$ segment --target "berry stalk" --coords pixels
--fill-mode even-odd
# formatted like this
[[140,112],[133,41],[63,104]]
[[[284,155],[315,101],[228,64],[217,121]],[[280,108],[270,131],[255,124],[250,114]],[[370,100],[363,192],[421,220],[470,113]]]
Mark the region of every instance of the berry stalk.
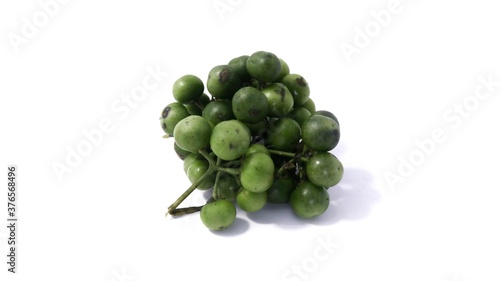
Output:
[[172,214],[177,212],[175,211],[180,204],[198,187],[200,183],[217,170],[217,165],[213,159],[206,151],[200,149],[199,153],[206,158],[209,163],[209,167],[205,173],[194,183],[169,207],[168,206],[168,210],[167,214],[174,215]]

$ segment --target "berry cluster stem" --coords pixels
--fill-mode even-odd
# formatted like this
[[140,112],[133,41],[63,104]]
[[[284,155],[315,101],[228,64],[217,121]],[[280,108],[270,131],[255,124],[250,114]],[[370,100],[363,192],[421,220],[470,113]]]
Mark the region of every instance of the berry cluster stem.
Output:
[[168,206],[168,210],[167,214],[174,215],[177,213],[178,215],[182,214],[181,212],[177,211],[176,211],[178,206],[198,187],[200,183],[217,170],[217,164],[213,159],[206,151],[200,149],[199,153],[206,158],[209,163],[209,167],[205,173],[194,183],[169,207]]
[[237,175],[236,176],[240,174],[241,172],[242,171],[238,168],[230,168],[218,167],[218,169],[216,170],[223,172],[233,175]]
[[308,158],[303,156],[297,157],[297,154],[289,152],[279,151],[281,150],[275,150],[269,149],[268,151],[273,154],[275,154],[281,156],[292,158],[295,158],[300,160],[303,162],[307,162],[308,160]]
[[[181,195],[168,209],[167,215],[178,216],[193,213],[201,210],[203,206],[199,206],[183,208],[178,208],[179,205],[200,185],[200,183],[215,172],[224,172],[237,177],[241,172],[241,168],[235,168],[223,167],[221,164],[221,159],[217,157],[217,161],[212,157],[210,156],[208,152],[204,150],[200,150],[199,153],[209,162],[209,167],[206,172]],[[291,158],[295,161],[307,162],[308,158],[303,156],[299,154],[277,150],[268,149],[270,153],[282,156]],[[216,181],[217,182],[217,176]]]
[[193,213],[197,212],[201,210],[203,206],[193,206],[195,207],[177,208],[170,211],[169,210],[169,214],[172,216],[179,216]]

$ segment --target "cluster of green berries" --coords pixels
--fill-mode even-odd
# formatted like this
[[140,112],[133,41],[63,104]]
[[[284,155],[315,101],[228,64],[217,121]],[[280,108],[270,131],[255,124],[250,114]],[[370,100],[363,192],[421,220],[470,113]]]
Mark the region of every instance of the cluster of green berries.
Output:
[[[298,74],[293,74],[284,60],[269,52],[259,51],[252,54],[234,58],[224,65],[217,65],[210,70],[206,84],[206,89],[210,95],[206,94],[204,82],[195,75],[184,75],[174,82],[172,91],[175,102],[169,104],[163,109],[160,119],[162,128],[168,137],[174,137],[174,150],[184,163],[184,171],[192,184],[169,208],[168,215],[180,215],[199,211],[203,224],[211,230],[222,230],[230,226],[236,218],[236,203],[242,211],[255,212],[260,210],[267,204],[289,204],[293,213],[302,218],[311,218],[323,214],[330,205],[327,189],[338,184],[343,176],[343,165],[330,151],[338,145],[340,136],[339,123],[335,115],[325,110],[318,110],[310,97],[310,88],[304,77]],[[195,189],[202,190],[212,189],[210,200],[204,205],[198,207],[178,208],[179,204]]]

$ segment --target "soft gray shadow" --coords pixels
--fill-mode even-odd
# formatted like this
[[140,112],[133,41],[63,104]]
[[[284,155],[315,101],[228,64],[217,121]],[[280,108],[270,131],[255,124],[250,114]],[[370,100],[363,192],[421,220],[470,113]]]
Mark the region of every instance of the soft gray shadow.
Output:
[[320,216],[310,219],[305,219],[295,216],[288,204],[268,204],[260,211],[253,213],[248,213],[247,217],[254,222],[264,224],[273,224],[289,229],[299,228],[309,224],[320,225],[330,225],[343,220],[360,220],[366,218],[370,213],[373,207],[380,199],[380,194],[374,189],[373,182],[373,176],[368,172],[359,168],[345,168],[343,179],[338,185],[331,188],[328,191],[330,195],[330,205],[327,211]]
[[343,179],[338,185],[331,188],[328,191],[330,195],[330,206],[326,213],[312,220],[311,223],[316,224],[330,224],[345,220],[360,220],[366,218],[370,213],[374,205],[380,201],[380,194],[375,189],[373,183],[373,176],[365,170],[358,168],[345,168]]
[[249,228],[249,222],[241,218],[237,217],[231,226],[221,231],[210,231],[215,235],[228,237],[240,235],[247,231]]
[[299,228],[304,226],[304,221],[293,214],[292,210],[289,204],[268,204],[264,208],[256,212],[251,213],[247,213],[247,217],[254,222],[262,224],[275,224],[281,227],[289,229],[294,229]]
[[203,191],[203,198],[208,201],[212,196],[213,192],[213,188],[211,188],[211,189]]

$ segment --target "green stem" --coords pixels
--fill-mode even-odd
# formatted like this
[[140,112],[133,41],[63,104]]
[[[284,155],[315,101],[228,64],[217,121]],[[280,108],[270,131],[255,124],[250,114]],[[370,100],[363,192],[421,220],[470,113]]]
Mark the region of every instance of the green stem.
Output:
[[242,171],[238,168],[230,168],[218,167],[217,170],[223,172],[233,175],[239,175],[241,172]]
[[[204,150],[200,150],[199,153],[206,158],[206,159],[209,163],[209,169],[212,168],[214,168],[214,171],[217,166],[217,164],[213,158]],[[220,164],[220,159],[218,159],[218,160]]]
[[[287,152],[276,150],[269,149],[268,151],[273,154],[280,155],[278,156],[283,156],[292,158],[296,158],[297,155],[295,153]],[[307,162],[308,160],[308,158],[306,157],[299,157],[296,159],[300,159],[303,162]]]
[[241,164],[241,160],[234,160],[232,161],[231,161],[224,163],[220,165],[219,164],[216,166],[221,167],[228,168],[239,167]]
[[203,111],[204,107],[199,101],[193,101],[193,104],[197,106],[201,111],[202,109]]
[[195,213],[195,212],[199,212],[202,208],[204,206],[192,206],[194,207],[181,208],[177,208],[170,211],[169,212],[170,215],[173,216],[178,216]]
[[233,175],[236,180],[237,183],[239,188],[238,191],[242,189],[243,188],[241,184],[241,181],[238,175]]
[[[212,193],[212,198],[217,199],[219,198],[218,189],[218,184],[220,180],[220,177],[221,173],[217,172],[215,181]],[[218,163],[220,162],[218,158]]]
[[209,167],[205,173],[194,183],[169,207],[168,208],[168,214],[172,214],[179,205],[198,187],[200,183],[217,170],[217,166],[216,163],[213,158],[209,156],[209,154],[205,151],[200,149],[199,153],[206,158],[209,163]]
[[168,214],[172,214],[177,207],[197,188],[201,182],[202,181],[214,172],[214,171],[209,168],[199,179],[198,181],[194,183],[169,207],[168,208]]

